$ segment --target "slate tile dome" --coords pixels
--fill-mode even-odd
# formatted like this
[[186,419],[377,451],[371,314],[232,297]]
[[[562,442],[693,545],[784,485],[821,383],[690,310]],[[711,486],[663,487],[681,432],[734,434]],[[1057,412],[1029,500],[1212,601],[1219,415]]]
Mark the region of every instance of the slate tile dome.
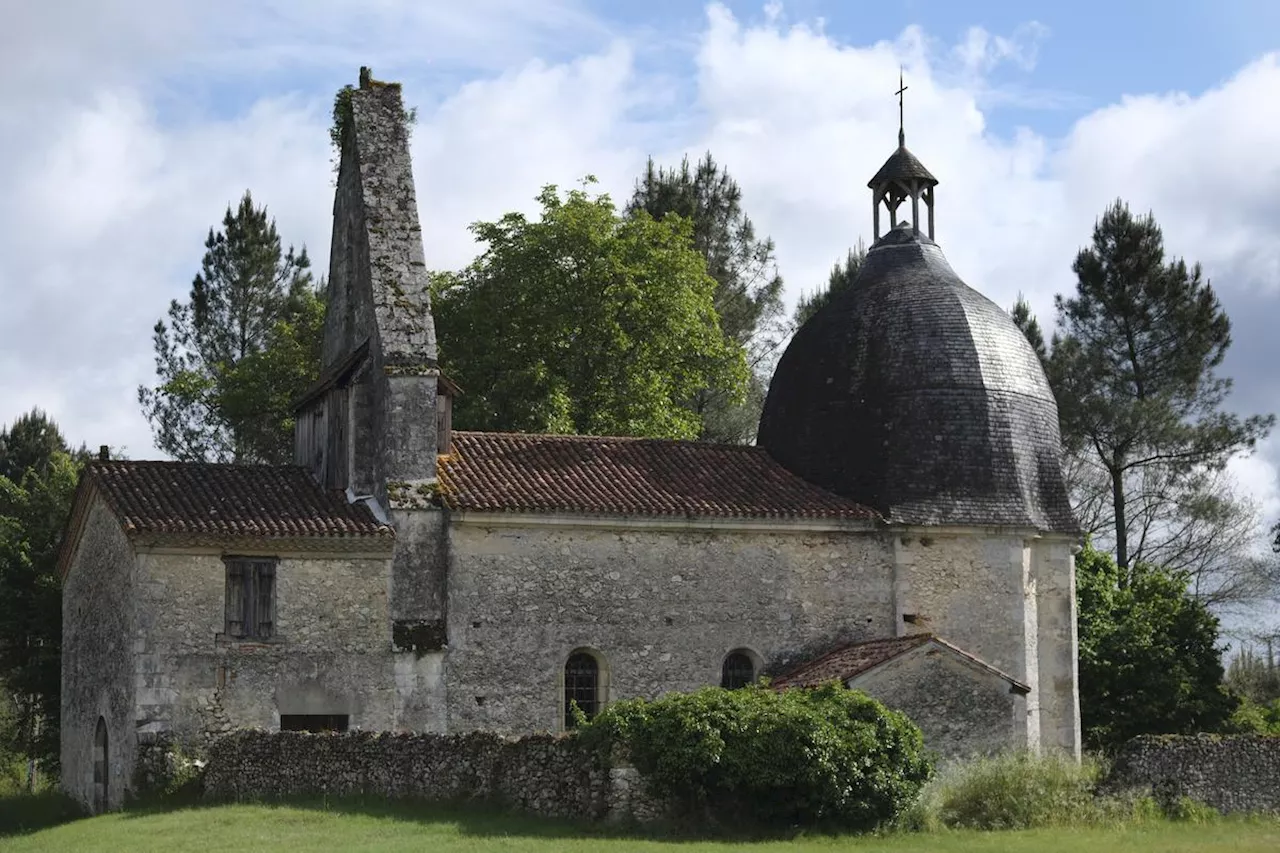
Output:
[[[934,241],[918,231],[918,222],[896,226],[876,241],[851,288],[837,295],[798,331],[777,366],[763,411],[757,440],[780,464],[806,480],[879,511],[890,522],[926,525],[1007,525],[1074,534],[1078,531],[1063,481],[1057,407],[1037,356],[1007,313],[959,279]],[[877,205],[888,192],[877,191]]]

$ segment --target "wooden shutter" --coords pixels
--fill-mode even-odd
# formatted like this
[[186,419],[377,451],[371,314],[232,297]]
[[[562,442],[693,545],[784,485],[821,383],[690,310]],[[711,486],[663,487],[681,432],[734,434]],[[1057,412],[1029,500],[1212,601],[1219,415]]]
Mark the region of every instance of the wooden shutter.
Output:
[[255,593],[256,628],[255,635],[263,639],[269,638],[273,635],[274,619],[274,611],[275,567],[274,563],[263,561],[256,564]]
[[244,605],[247,583],[245,562],[237,560],[226,561],[226,597],[225,601],[226,621],[225,631],[229,636],[240,637],[245,635],[245,618]]

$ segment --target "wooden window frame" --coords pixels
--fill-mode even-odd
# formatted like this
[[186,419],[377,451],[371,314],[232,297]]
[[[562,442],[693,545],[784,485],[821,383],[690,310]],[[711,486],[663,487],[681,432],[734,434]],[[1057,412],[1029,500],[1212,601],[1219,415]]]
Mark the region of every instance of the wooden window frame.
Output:
[[226,556],[224,560],[226,581],[224,631],[228,638],[247,641],[266,641],[276,637],[276,587],[278,559],[273,557]]

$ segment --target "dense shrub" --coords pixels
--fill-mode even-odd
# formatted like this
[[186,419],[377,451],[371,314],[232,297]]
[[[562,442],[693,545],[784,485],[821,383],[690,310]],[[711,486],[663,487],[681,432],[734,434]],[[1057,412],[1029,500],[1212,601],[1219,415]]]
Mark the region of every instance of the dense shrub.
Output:
[[777,691],[759,685],[733,691],[708,687],[689,694],[670,694],[656,701],[632,700],[615,703],[582,730],[583,737],[622,747],[633,764],[647,778],[652,793],[683,806],[689,814],[727,822],[778,825],[823,825],[865,831],[893,818],[914,800],[933,771],[918,728],[901,714],[860,693],[832,684],[820,689]]
[[987,758],[980,758],[948,767],[931,782],[901,822],[905,828],[924,830],[959,828],[990,830],[1027,828],[1092,823],[1102,818],[1106,805],[1095,798],[1094,791],[1102,774],[1101,766],[1090,758],[1078,763],[1069,757],[1056,755],[1039,757],[1025,753],[1013,753]]

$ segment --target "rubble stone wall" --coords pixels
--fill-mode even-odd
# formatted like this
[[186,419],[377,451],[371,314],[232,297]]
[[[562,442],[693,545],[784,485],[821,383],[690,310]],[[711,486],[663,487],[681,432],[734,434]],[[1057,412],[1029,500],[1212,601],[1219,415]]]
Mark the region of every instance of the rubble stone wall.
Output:
[[1106,786],[1111,789],[1138,789],[1163,802],[1173,801],[1183,796],[1205,803],[1223,812],[1280,812],[1280,737],[1256,735],[1224,736],[1199,735],[1195,736],[1143,736],[1130,741],[1116,758]]
[[215,741],[209,746],[203,774],[204,796],[214,800],[253,800],[316,796],[366,796],[451,802],[476,802],[547,817],[593,820],[653,819],[664,812],[646,793],[641,780],[630,768],[613,767],[608,757],[579,743],[576,738],[543,734],[509,738],[489,733],[454,735],[376,733],[314,734],[292,732],[237,731]]

